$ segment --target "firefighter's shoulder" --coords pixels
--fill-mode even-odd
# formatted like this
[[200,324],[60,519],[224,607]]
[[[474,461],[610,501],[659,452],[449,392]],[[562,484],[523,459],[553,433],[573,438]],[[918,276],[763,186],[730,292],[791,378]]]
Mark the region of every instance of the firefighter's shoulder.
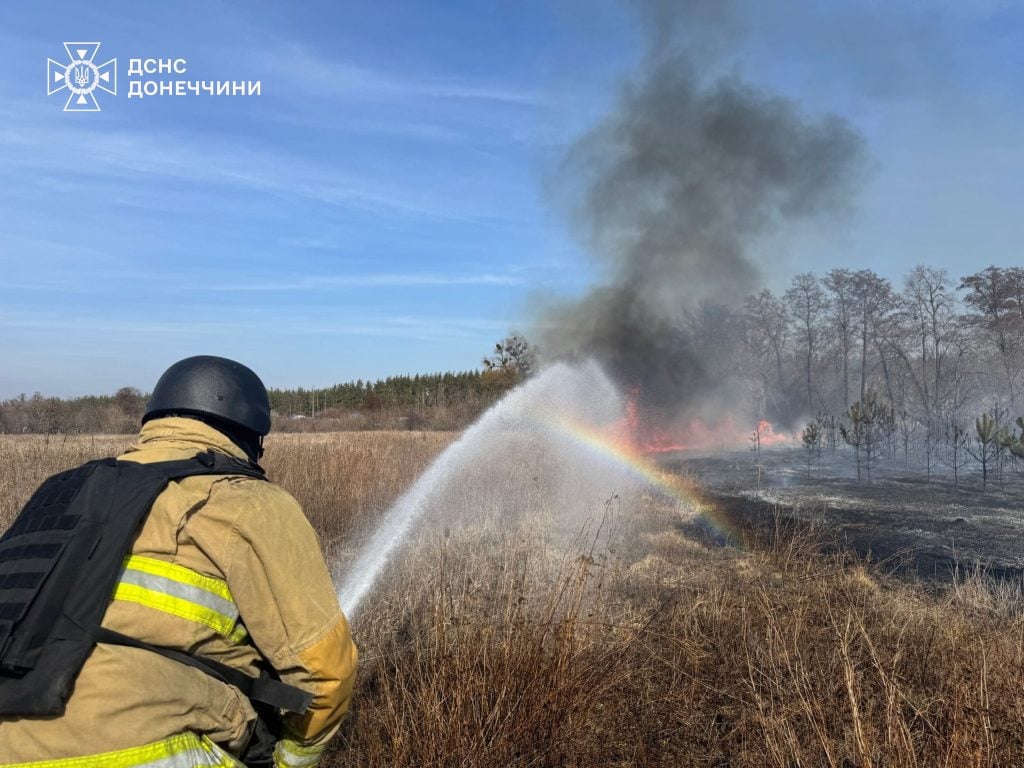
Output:
[[245,477],[231,477],[228,482],[214,484],[209,497],[209,504],[230,509],[236,525],[236,530],[240,531],[254,527],[266,531],[300,530],[304,533],[312,533],[312,529],[299,502],[283,487],[271,481]]

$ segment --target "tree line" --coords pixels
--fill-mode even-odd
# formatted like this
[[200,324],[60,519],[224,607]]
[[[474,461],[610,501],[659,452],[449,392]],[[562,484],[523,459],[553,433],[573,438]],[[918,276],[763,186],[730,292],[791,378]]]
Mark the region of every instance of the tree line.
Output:
[[43,395],[37,391],[31,397],[23,393],[16,398],[0,401],[0,433],[129,433],[137,431],[148,397],[134,387],[124,387],[112,395],[95,395],[66,399]]
[[693,328],[714,327],[715,338],[705,345],[710,358],[733,364],[756,411],[786,425],[802,425],[800,435],[810,460],[824,447],[850,446],[859,476],[869,480],[872,468],[882,460],[920,464],[927,474],[946,469],[958,483],[965,468],[979,468],[984,486],[1015,457],[1024,454],[1024,401],[1024,268],[991,266],[956,280],[944,270],[917,265],[896,285],[871,270],[834,269],[821,276],[809,272],[795,276],[781,296],[766,289],[748,298],[741,311],[706,304],[693,315]]
[[[324,388],[269,389],[275,431],[303,431],[339,429],[420,428],[461,429],[523,377],[515,365],[499,364],[479,370],[389,377],[374,381],[355,380]],[[132,387],[124,387],[113,395],[70,398],[47,397],[37,392],[0,402],[0,433],[131,433],[137,431],[149,396]]]

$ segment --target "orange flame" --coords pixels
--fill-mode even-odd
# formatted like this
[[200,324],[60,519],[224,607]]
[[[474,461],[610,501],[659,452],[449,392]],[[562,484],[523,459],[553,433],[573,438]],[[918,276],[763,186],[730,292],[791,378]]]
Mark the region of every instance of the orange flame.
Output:
[[783,444],[792,439],[792,436],[782,433],[776,433],[773,426],[769,421],[762,419],[758,424],[753,437],[759,438],[761,446],[767,446]]
[[769,421],[761,419],[754,428],[742,428],[731,415],[714,422],[707,422],[697,418],[668,425],[655,423],[655,415],[642,412],[639,400],[639,391],[634,390],[627,399],[624,417],[609,430],[609,438],[620,447],[632,453],[644,455],[684,451],[726,450],[749,447],[758,442],[761,447],[780,445],[792,440],[790,435],[776,431]]

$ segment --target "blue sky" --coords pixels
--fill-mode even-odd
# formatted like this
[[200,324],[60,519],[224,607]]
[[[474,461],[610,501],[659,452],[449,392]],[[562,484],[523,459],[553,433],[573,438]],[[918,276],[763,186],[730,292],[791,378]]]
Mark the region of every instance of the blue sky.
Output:
[[[126,384],[148,389],[168,363],[191,354],[221,354],[245,361],[272,386],[321,386],[348,379],[471,367],[510,328],[528,328],[532,298],[539,292],[578,293],[599,276],[547,194],[567,145],[613,105],[620,86],[644,55],[643,33],[634,13],[621,2],[502,0],[487,2],[24,2],[8,0],[0,11],[0,399],[23,391],[67,395],[112,391]],[[896,280],[916,262],[945,267],[958,277],[990,263],[1020,263],[1024,227],[1024,3],[993,0],[833,3],[802,1],[769,3],[739,2],[736,43],[721,66],[800,102],[809,115],[838,112],[863,133],[873,162],[870,176],[847,218],[824,229],[779,233],[753,252],[773,287],[782,287],[795,271],[867,265]],[[102,41],[97,61],[118,57],[119,95],[99,94],[102,113],[63,113],[64,95],[45,96],[46,57],[64,60],[63,41]],[[261,80],[262,96],[127,99],[128,59],[186,58],[186,80]]]

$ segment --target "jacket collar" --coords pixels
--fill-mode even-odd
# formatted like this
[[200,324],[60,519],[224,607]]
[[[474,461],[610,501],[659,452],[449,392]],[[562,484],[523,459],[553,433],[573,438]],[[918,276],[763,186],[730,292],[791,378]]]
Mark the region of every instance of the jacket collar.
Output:
[[133,446],[133,450],[143,450],[147,448],[176,449],[203,452],[212,450],[247,461],[247,454],[222,433],[201,421],[182,417],[164,417],[147,421],[141,428],[138,445]]

